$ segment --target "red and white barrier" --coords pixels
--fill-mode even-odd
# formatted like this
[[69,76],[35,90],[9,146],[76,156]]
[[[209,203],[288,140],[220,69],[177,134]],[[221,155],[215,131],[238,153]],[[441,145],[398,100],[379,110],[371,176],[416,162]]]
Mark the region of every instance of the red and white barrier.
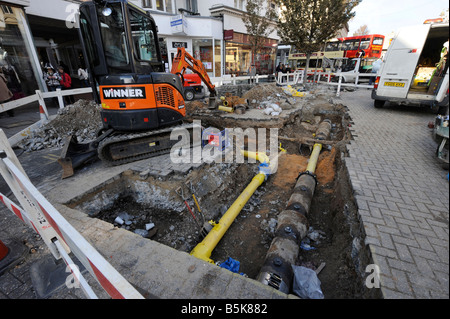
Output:
[[28,216],[28,214],[10,200],[4,194],[0,193],[0,202],[1,202],[12,212],[26,224],[30,227],[34,229],[38,234],[39,232],[34,224],[30,219]]
[[[4,132],[0,128],[0,172],[22,207],[22,210],[3,195],[1,195],[1,200],[13,213],[39,233],[57,260],[61,258],[69,265],[73,265],[68,253],[72,252],[112,298],[117,299],[142,299],[143,297],[130,283],[107,262],[98,252],[46,199],[29,180],[9,144]],[[92,290],[73,268],[71,268],[72,273],[78,279],[84,291],[89,298],[97,298]]]

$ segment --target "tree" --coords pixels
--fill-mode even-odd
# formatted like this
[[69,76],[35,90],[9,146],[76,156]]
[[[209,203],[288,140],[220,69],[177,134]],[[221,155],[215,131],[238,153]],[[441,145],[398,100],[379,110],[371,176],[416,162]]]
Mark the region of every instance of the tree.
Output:
[[443,19],[443,21],[448,23],[449,21],[449,9],[447,9],[449,8],[445,9],[441,12],[439,16]]
[[363,25],[359,27],[353,34],[353,36],[368,35],[370,32],[367,25]]
[[[249,40],[252,50],[252,65],[254,62],[255,56],[262,48],[264,44],[265,39],[275,30],[275,26],[273,21],[276,17],[276,13],[274,8],[270,5],[269,1],[265,0],[248,0],[246,6],[246,13],[244,14],[242,19],[245,26],[249,35],[250,35]],[[267,5],[263,6],[265,2]]]
[[[326,41],[334,37],[339,30],[355,15],[353,8],[359,4],[362,0],[277,0],[281,9],[281,13],[278,20],[277,28],[279,35],[284,43],[289,44],[297,49],[297,50],[306,54],[306,62],[305,75],[308,69],[311,53],[318,51],[323,48]],[[303,82],[306,83],[306,75]]]

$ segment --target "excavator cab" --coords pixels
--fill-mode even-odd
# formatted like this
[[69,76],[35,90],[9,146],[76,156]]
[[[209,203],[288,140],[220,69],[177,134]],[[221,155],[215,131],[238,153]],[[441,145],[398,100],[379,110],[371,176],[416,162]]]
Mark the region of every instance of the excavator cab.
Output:
[[144,10],[124,0],[97,0],[89,2],[83,2],[80,6],[79,27],[80,37],[92,77],[92,87],[97,100],[102,108],[101,114],[104,128],[119,131],[136,131],[153,129],[179,122],[185,117],[185,104],[183,96],[183,87],[179,77],[170,73],[166,74],[160,51],[156,24],[153,18]]

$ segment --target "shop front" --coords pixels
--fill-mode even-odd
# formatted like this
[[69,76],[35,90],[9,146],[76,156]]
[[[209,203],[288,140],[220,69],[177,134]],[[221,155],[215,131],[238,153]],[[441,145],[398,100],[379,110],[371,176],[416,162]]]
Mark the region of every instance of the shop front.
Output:
[[26,16],[23,7],[11,2],[0,1],[0,66],[4,74],[8,81],[8,87],[13,94],[13,99],[17,99],[34,94],[37,89],[44,90],[41,80],[42,72],[39,67],[38,58],[33,43],[33,41]]
[[163,37],[163,45],[160,44],[161,47],[168,47],[166,49],[169,53],[166,60],[164,59],[166,63],[166,69],[169,73],[174,58],[179,47],[184,47],[188,53],[192,55],[196,59],[201,61],[210,77],[221,77],[222,59],[222,39],[210,38],[170,37]]
[[225,46],[225,67],[226,65],[225,74],[234,74],[237,76],[247,75],[249,69],[252,63],[255,65],[257,74],[262,75],[272,74],[275,69],[276,52],[277,40],[265,38],[262,49],[255,53],[257,54],[252,53],[252,47],[250,43],[250,35],[236,32],[232,30],[225,30],[224,34]]

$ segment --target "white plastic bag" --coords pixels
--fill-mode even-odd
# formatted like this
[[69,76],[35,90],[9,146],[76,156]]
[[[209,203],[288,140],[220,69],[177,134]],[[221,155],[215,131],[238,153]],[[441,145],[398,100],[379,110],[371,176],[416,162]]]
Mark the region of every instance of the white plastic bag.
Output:
[[294,273],[293,291],[301,298],[306,299],[325,299],[323,294],[320,287],[321,283],[316,274],[314,270],[301,266],[292,265]]

